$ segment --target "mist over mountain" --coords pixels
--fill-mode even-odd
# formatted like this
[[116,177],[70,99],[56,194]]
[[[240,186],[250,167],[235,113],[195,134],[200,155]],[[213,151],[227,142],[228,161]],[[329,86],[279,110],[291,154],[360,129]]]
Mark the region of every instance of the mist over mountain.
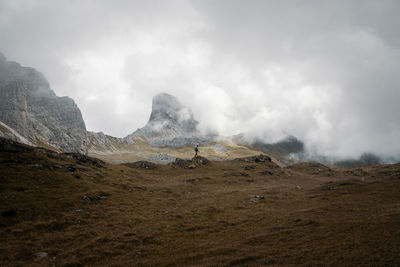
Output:
[[159,147],[182,147],[186,145],[191,145],[209,142],[211,139],[204,137],[197,129],[198,122],[194,118],[193,112],[182,104],[176,97],[166,93],[161,93],[154,96],[152,100],[152,108],[150,118],[145,126],[122,138],[113,137],[100,132],[97,133],[89,132],[89,151],[93,150],[95,151],[102,147],[107,150],[116,151],[128,146],[137,144],[140,141],[145,142],[152,146]]
[[[0,122],[4,123],[3,131],[13,135],[11,131],[15,130],[18,133],[14,135],[18,141],[22,137],[31,143],[55,148],[66,151],[82,152],[86,153],[86,128],[80,110],[72,99],[68,97],[57,97],[55,93],[51,89],[49,84],[43,74],[32,68],[22,66],[15,62],[7,61],[4,55],[0,54]],[[4,127],[10,127],[10,130]]]
[[367,151],[383,157],[399,158],[400,112],[398,107],[400,76],[396,74],[400,68],[398,2],[389,0],[375,1],[294,1],[217,1],[124,1],[118,5],[106,0],[87,2],[83,5],[77,2],[32,1],[29,5],[23,1],[5,0],[0,3],[0,33],[1,39],[0,50],[13,60],[42,71],[58,95],[69,95],[81,109],[87,128],[92,131],[102,131],[112,136],[123,137],[147,123],[151,111],[150,102],[155,94],[167,92],[177,97],[195,113],[200,132],[229,136],[243,133],[254,140],[258,138],[267,143],[276,143],[290,135],[302,140],[307,150],[319,155],[341,158],[357,158]]
[[154,96],[152,100],[152,111],[148,122],[144,127],[139,129],[130,135],[124,138],[127,139],[133,139],[141,137],[145,138],[152,146],[162,146],[181,147],[189,144],[192,145],[210,142],[211,139],[203,135],[198,131],[197,127],[199,123],[194,117],[193,112],[182,104],[176,97],[166,93],[161,93]]
[[72,0],[0,0],[0,266],[400,266],[400,0]]
[[192,111],[182,105],[176,97],[166,93],[160,93],[153,97],[152,102],[152,111],[148,123],[142,128],[137,131],[138,134],[142,134],[150,137],[162,135],[167,136],[189,136],[198,134],[197,126],[198,122],[194,118]]
[[[248,132],[248,127],[243,127],[243,133],[233,136],[224,136],[217,133],[207,135],[201,127],[203,121],[196,120],[193,111],[186,106],[176,97],[167,93],[160,93],[155,95],[152,100],[152,107],[149,119],[145,126],[122,138],[115,137],[99,132],[87,132],[80,110],[72,99],[65,97],[57,97],[50,87],[44,75],[32,68],[20,66],[17,62],[8,62],[3,54],[0,60],[1,129],[0,134],[21,142],[51,147],[65,151],[75,151],[85,153],[106,154],[110,155],[128,151],[134,157],[138,156],[150,159],[171,161],[175,157],[166,153],[162,156],[156,154],[158,148],[169,148],[174,149],[191,147],[197,144],[205,146],[216,146],[215,151],[228,151],[220,142],[227,142],[263,152],[273,156],[287,163],[302,161],[316,161],[343,166],[358,166],[375,163],[391,163],[399,161],[399,157],[379,154],[366,151],[358,157],[340,157],[333,155],[321,154],[298,137],[289,135],[275,142],[268,141],[275,132],[262,131],[263,138],[256,137]],[[141,152],[140,149],[148,149],[137,144],[145,144],[151,147],[152,152]],[[276,124],[273,120],[265,123]],[[255,126],[254,131],[262,129]],[[211,156],[217,159],[221,156]]]
[[[152,111],[150,116],[149,121],[147,126],[155,128],[170,128],[174,126],[174,125],[179,126],[180,129],[188,133],[196,132],[198,130],[196,129],[198,122],[194,118],[193,113],[191,110],[183,106],[176,97],[166,93],[160,93],[153,97],[152,104]],[[159,123],[162,126],[158,126]],[[167,125],[164,124],[167,123]]]

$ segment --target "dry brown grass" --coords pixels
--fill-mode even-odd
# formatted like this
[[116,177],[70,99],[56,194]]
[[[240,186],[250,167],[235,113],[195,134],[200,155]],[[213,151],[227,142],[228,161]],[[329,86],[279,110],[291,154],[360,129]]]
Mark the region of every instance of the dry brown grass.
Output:
[[[90,155],[111,163],[119,163],[146,160],[146,156],[156,156],[160,154],[167,154],[173,157],[189,159],[194,156],[194,151],[193,146],[187,146],[175,148],[167,147],[157,147],[149,145],[147,141],[143,140],[136,140],[134,145],[131,145],[123,147],[118,147],[116,144],[117,150],[109,150],[99,147],[92,147],[89,152]],[[220,145],[223,145],[227,152],[219,153],[215,151],[215,144],[201,145],[200,148],[200,155],[206,157],[213,158],[217,158],[225,160],[233,159],[243,157],[255,156],[260,154],[260,151],[251,149],[247,147],[225,142],[219,142]],[[275,158],[272,159],[277,162]]]
[[[30,265],[35,266],[55,265],[60,266],[103,265],[126,266],[283,266],[306,265],[355,266],[395,266],[400,264],[400,165],[371,166],[363,169],[325,169],[313,164],[298,165],[292,168],[281,168],[272,163],[248,163],[236,161],[212,162],[208,165],[194,169],[174,168],[167,165],[159,165],[153,170],[107,164],[101,167],[76,162],[72,159],[52,159],[38,152],[0,153],[0,266]],[[40,258],[35,255],[39,252],[46,252],[49,256]],[[265,196],[260,200],[248,197],[254,195]],[[92,198],[91,204],[84,200],[83,195]],[[67,170],[68,164],[72,164],[76,171]]]

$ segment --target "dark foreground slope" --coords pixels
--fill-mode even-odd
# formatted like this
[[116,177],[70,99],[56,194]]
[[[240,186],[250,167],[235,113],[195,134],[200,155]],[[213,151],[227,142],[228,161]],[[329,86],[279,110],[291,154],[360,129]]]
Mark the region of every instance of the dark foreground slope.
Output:
[[47,266],[113,265],[126,266],[131,265],[154,266],[176,265],[217,266],[302,265],[319,264],[334,266],[383,265],[395,266],[400,264],[400,165],[378,165],[355,169],[331,169],[319,164],[308,163],[282,169],[272,163],[243,160],[208,162],[204,165],[198,163],[194,169],[173,165],[149,165],[144,162],[136,164],[112,165],[76,154],[57,154],[12,143],[0,146],[0,266],[30,265]]

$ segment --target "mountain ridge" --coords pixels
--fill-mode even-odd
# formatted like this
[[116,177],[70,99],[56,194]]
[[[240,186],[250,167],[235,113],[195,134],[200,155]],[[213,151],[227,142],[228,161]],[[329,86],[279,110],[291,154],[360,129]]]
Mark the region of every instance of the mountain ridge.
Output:
[[12,61],[7,61],[3,54],[0,58],[0,121],[33,144],[44,146],[58,150],[86,153],[86,127],[79,109],[74,100],[68,97],[58,97],[51,88],[43,74],[32,68],[28,67],[24,67],[17,63]]
[[167,93],[161,93],[154,96],[152,100],[152,110],[147,124],[128,135],[122,138],[114,137],[103,133],[87,131],[81,112],[75,102],[69,97],[58,97],[52,89],[43,74],[33,68],[20,66],[17,62],[8,61],[4,55],[0,54],[0,135],[27,144],[39,146],[58,151],[77,152],[94,156],[113,162],[127,162],[137,160],[148,160],[167,163],[173,161],[177,157],[188,158],[192,157],[194,145],[200,145],[200,153],[215,160],[220,160],[259,155],[260,151],[259,147],[252,147],[246,143],[239,144],[232,138],[224,138],[213,135],[204,135],[197,128],[199,123],[195,118],[193,112],[181,103],[178,98]]

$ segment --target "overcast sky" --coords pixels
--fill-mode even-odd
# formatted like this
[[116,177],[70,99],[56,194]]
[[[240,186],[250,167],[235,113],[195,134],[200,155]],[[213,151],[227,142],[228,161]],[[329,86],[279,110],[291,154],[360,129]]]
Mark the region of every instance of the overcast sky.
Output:
[[294,135],[305,142],[309,150],[325,155],[341,157],[357,156],[364,152],[373,152],[381,155],[400,156],[400,0],[289,1],[235,1],[211,0],[187,1],[145,0],[141,1],[31,0],[1,0],[0,5],[0,51],[9,59],[34,68],[44,73],[57,95],[73,97],[81,110],[88,129],[122,137],[145,125],[150,115],[152,96],[160,92],[167,92],[176,96],[193,110],[202,130],[228,135],[243,133],[250,137],[258,137],[268,142],[278,141],[288,135]]

